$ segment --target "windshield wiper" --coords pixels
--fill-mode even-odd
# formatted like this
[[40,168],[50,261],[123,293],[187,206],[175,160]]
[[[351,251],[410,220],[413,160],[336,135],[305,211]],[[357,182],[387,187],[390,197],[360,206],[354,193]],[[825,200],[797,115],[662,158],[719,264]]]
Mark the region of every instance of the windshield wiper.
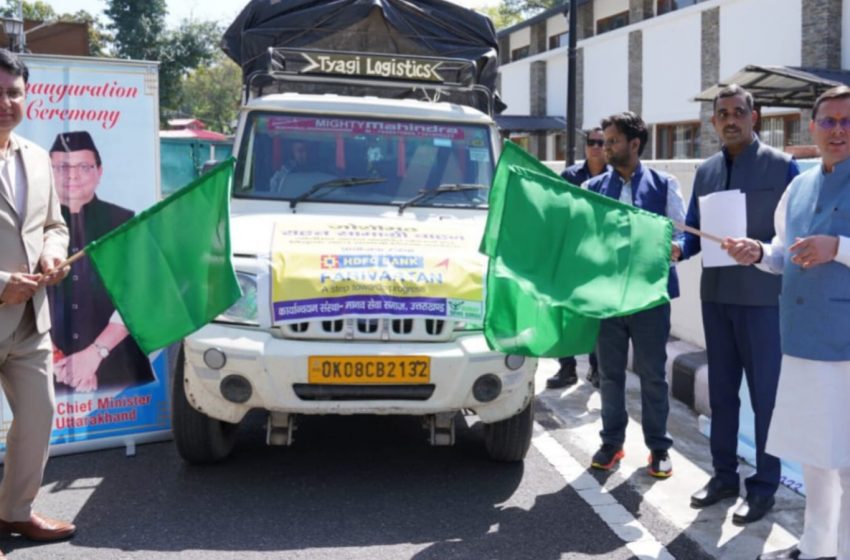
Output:
[[343,177],[320,182],[315,184],[308,190],[294,198],[290,202],[290,208],[294,210],[298,203],[307,199],[317,192],[324,189],[329,189],[341,187],[348,187],[386,182],[386,179],[381,177]]
[[486,189],[485,185],[477,184],[452,183],[454,184],[442,184],[434,189],[423,189],[415,196],[399,205],[398,214],[401,215],[406,208],[431,199],[443,193]]

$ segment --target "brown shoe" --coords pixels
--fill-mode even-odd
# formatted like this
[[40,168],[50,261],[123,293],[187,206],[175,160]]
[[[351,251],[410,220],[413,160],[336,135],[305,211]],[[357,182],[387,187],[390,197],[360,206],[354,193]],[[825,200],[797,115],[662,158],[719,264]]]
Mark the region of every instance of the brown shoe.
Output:
[[18,534],[32,541],[55,541],[69,538],[74,535],[76,528],[74,524],[43,517],[32,512],[29,521],[9,522],[0,520],[0,533],[8,535],[14,534]]

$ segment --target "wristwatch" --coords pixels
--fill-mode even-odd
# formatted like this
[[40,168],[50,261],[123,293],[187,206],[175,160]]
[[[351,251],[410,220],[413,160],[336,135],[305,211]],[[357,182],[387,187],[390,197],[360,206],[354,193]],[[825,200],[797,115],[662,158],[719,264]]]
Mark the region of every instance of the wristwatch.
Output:
[[101,359],[104,359],[109,356],[110,351],[109,348],[101,344],[95,342],[91,345],[93,345]]

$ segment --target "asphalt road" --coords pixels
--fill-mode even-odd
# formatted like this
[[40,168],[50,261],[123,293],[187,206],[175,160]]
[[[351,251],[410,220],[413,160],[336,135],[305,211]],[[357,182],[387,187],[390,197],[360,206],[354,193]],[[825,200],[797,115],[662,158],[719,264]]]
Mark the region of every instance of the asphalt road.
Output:
[[[675,558],[693,560],[740,557],[709,552],[688,527],[710,527],[709,537],[728,552],[734,538],[715,518],[679,520],[663,504],[687,500],[684,492],[703,483],[692,475],[709,476],[674,456],[680,479],[657,482],[645,474],[638,452],[626,456],[639,462],[612,473],[591,472],[586,468],[593,450],[598,411],[593,409],[594,391],[584,383],[565,394],[548,391],[538,399],[536,438],[524,463],[496,464],[485,455],[481,425],[459,419],[454,447],[429,447],[425,431],[416,419],[401,417],[318,417],[302,419],[291,448],[266,447],[261,416],[245,421],[233,457],[218,466],[192,467],[182,462],[171,442],[137,446],[134,458],[117,449],[51,458],[36,509],[46,515],[75,520],[79,534],[70,541],[39,546],[17,538],[0,539],[0,546],[10,559],[241,559],[270,558],[315,560],[586,559]],[[675,423],[695,432],[696,421],[691,412],[679,410]],[[637,526],[646,534],[628,545],[621,539]],[[676,492],[675,501],[663,492]]]

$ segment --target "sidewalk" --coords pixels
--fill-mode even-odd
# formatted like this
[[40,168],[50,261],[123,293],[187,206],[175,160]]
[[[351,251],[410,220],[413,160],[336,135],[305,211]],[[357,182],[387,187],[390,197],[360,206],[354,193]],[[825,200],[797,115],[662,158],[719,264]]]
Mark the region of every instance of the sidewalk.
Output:
[[[690,495],[708,482],[712,471],[708,439],[700,432],[698,414],[708,414],[707,375],[703,351],[684,342],[671,340],[668,344],[667,372],[673,394],[668,429],[674,440],[671,456],[675,475],[667,480],[659,481],[643,474],[648,452],[644,445],[639,423],[640,413],[639,381],[634,374],[627,377],[627,407],[632,420],[628,427],[624,458],[617,470],[617,477],[609,478],[606,488],[612,489],[625,481],[638,491],[646,503],[660,513],[666,520],[699,544],[708,555],[718,559],[753,560],[759,553],[788,547],[796,543],[802,530],[804,497],[784,487],[780,487],[775,508],[762,520],[746,527],[732,525],[731,518],[738,503],[728,500],[699,511],[690,507]],[[562,424],[565,437],[589,458],[600,445],[598,433],[601,428],[599,394],[584,378],[588,365],[585,358],[578,358],[579,384],[564,390],[546,390],[545,382],[558,368],[557,360],[541,359],[536,379],[538,399],[542,405],[553,413]],[[754,471],[743,463],[740,470],[743,479]]]

